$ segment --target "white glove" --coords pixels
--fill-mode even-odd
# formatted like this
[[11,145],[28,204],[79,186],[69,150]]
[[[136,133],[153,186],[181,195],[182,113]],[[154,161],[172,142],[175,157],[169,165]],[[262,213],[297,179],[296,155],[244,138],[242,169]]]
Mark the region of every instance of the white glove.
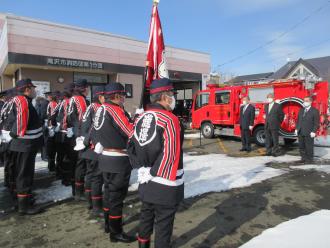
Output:
[[315,138],[316,137],[316,133],[312,132],[311,131],[310,136],[311,138]]
[[138,169],[138,183],[141,184],[148,183],[151,179],[152,181],[153,176],[151,176],[150,172],[151,168],[149,167],[142,167]]
[[48,120],[46,118],[44,121],[44,126],[47,127],[48,127]]
[[253,127],[254,126],[249,126],[249,130],[252,131]]
[[76,138],[76,146],[74,148],[75,151],[80,151],[86,148],[86,145],[85,147],[84,142],[85,138],[83,136],[79,136],[81,137]]
[[100,154],[103,152],[104,148],[101,144],[102,143],[97,143],[95,146],[94,151],[95,153]]
[[142,108],[138,109],[140,108],[136,109],[135,113],[136,115],[140,115],[140,114],[144,113],[144,109]]
[[54,127],[48,127],[48,133],[49,137],[54,137],[55,135],[55,131]]
[[65,135],[69,138],[72,138],[74,136],[73,129],[72,128],[68,128],[67,131],[67,135]]
[[7,131],[3,130],[2,133],[2,141],[6,143],[9,143],[12,139],[13,138],[9,135],[9,131]]
[[57,127],[56,125],[54,132],[55,130],[56,133],[60,131],[60,123],[57,123]]
[[296,129],[294,133],[296,137],[298,134],[298,130]]

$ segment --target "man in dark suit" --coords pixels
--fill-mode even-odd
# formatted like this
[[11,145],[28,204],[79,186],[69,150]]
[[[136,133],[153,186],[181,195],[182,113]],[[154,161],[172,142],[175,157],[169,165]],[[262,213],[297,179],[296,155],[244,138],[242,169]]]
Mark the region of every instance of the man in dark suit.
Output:
[[250,104],[250,98],[247,96],[242,99],[242,105],[240,108],[240,125],[241,133],[242,147],[239,151],[245,151],[250,152],[251,150],[251,141],[250,136],[251,138],[251,132],[253,128],[255,116],[255,108],[254,106]]
[[319,127],[320,117],[319,111],[315,108],[311,106],[312,102],[312,98],[308,96],[304,98],[304,107],[299,112],[297,125],[296,130],[296,135],[298,135],[300,153],[302,160],[302,162],[307,163],[312,163],[314,154],[314,140],[317,131]]
[[284,118],[284,114],[281,105],[275,102],[274,101],[274,96],[271,92],[267,96],[268,105],[267,103],[265,106],[265,125],[266,147],[266,156],[277,156],[280,154],[279,143],[279,130],[282,122]]

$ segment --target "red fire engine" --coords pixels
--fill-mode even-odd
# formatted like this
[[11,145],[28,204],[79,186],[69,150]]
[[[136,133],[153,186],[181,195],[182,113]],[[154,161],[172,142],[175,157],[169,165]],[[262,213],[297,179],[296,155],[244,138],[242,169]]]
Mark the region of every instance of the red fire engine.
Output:
[[265,144],[264,125],[265,121],[264,106],[266,103],[266,97],[268,93],[273,93],[277,102],[279,102],[282,106],[285,116],[280,129],[280,134],[286,143],[292,143],[296,140],[295,131],[299,111],[303,104],[303,98],[308,95],[313,97],[313,106],[320,111],[321,120],[318,135],[325,135],[327,130],[328,92],[328,82],[323,82],[308,80],[289,79],[289,80],[266,81],[254,82],[245,82],[240,85],[221,87],[214,85],[208,85],[208,89],[200,91],[195,95],[191,112],[192,116],[192,122],[191,127],[194,129],[200,129],[205,138],[212,138],[215,134],[240,137],[239,114],[243,96],[249,96],[256,110],[254,125],[252,133],[256,144],[262,146]]

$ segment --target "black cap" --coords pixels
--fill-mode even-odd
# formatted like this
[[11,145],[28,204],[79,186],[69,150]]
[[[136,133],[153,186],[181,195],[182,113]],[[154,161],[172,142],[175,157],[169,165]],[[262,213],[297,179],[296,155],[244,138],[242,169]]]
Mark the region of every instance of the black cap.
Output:
[[3,97],[7,95],[7,93],[8,95],[7,90],[3,90],[5,91],[0,92],[0,97]]
[[174,87],[172,82],[167,78],[163,78],[161,79],[157,79],[153,81],[152,82],[150,88],[150,94],[153,94],[161,92],[170,91],[174,91]]
[[16,87],[16,89],[20,89],[26,87],[32,87],[36,88],[35,84],[34,86],[33,84],[31,80],[32,79],[24,79],[17,81],[15,85]]
[[76,88],[86,88],[88,87],[88,83],[86,79],[79,79],[74,83]]
[[94,97],[96,96],[103,95],[104,93],[105,86],[101,85],[103,86],[99,86],[93,87],[93,93]]
[[47,96],[52,94],[52,92],[50,91],[46,92],[44,92],[44,95]]
[[119,94],[127,95],[126,94],[125,89],[123,85],[121,83],[117,82],[115,82],[107,84],[104,88],[104,94],[109,95],[118,93]]
[[51,92],[51,96],[54,97],[59,97],[61,95],[60,91],[53,91],[55,92]]

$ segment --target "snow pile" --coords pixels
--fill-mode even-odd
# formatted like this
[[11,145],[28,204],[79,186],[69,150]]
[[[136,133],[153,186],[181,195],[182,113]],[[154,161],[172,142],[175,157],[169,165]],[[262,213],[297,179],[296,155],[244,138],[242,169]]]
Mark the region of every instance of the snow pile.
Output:
[[330,135],[326,135],[328,136],[320,136],[315,138],[315,145],[322,146],[330,146]]
[[320,210],[309,215],[300,217],[280,224],[273,228],[268,229],[261,234],[240,247],[241,248],[309,248],[313,247],[322,248],[330,248],[330,237],[329,233],[330,219],[330,210]]
[[313,164],[309,165],[294,166],[290,166],[290,168],[294,169],[309,170],[315,170],[320,172],[324,172],[330,174],[330,165],[311,165]]
[[199,139],[201,137],[203,138],[203,136],[201,136],[201,135],[200,132],[196,132],[198,133],[185,133],[184,136],[185,139]]
[[[251,157],[245,158],[229,157],[223,154],[213,154],[197,156],[191,156],[187,154],[184,154],[184,168],[185,172],[184,176],[185,184],[185,198],[191,197],[209,192],[219,192],[229,190],[233,188],[246,187],[280,175],[285,174],[284,170],[269,168],[265,164],[271,161],[282,162],[296,161],[298,157],[287,155],[275,158],[271,157]],[[138,186],[136,182],[136,172],[132,173],[130,192],[136,190]]]

